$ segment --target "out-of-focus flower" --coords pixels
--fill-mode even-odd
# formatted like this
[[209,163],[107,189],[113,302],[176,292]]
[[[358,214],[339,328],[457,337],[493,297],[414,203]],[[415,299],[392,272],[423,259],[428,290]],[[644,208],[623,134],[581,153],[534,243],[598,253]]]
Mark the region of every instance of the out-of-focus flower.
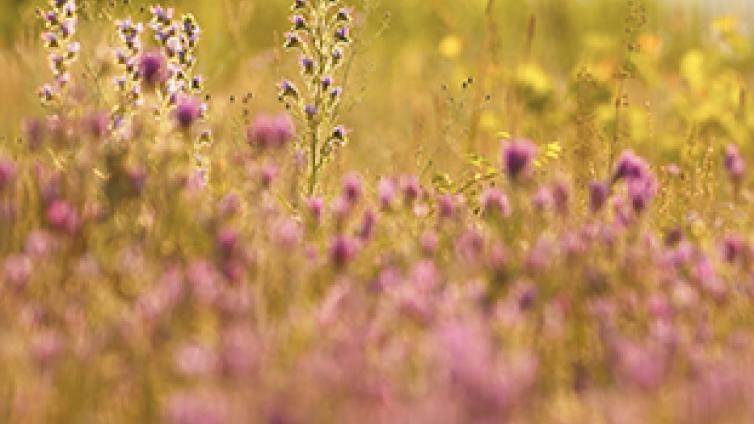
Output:
[[726,146],[724,158],[724,165],[727,172],[732,181],[739,183],[744,177],[746,170],[746,165],[736,145],[731,144]]
[[607,184],[598,181],[594,181],[590,183],[589,188],[590,201],[589,204],[591,213],[596,213],[600,211],[603,207],[607,201],[609,194],[609,189]]
[[256,118],[252,124],[247,130],[247,142],[253,146],[263,150],[268,149],[280,149],[286,146],[295,136],[295,129],[289,115],[285,114],[274,116],[263,115]]
[[347,265],[354,257],[357,251],[357,246],[354,240],[343,235],[339,235],[331,242],[329,250],[330,259],[333,265],[338,268],[341,268]]
[[179,128],[185,131],[189,130],[197,120],[201,117],[202,111],[202,105],[199,100],[191,96],[181,96],[177,102],[174,112],[174,116]]
[[503,170],[511,181],[517,181],[529,175],[532,171],[533,162],[536,155],[537,149],[535,144],[528,140],[522,139],[518,139],[504,142],[502,147],[503,155],[502,161],[503,165]]

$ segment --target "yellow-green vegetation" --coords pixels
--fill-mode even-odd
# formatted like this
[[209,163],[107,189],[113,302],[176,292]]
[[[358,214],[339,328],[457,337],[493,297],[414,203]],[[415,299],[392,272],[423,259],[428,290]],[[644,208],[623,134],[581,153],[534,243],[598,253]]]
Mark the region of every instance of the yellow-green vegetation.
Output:
[[0,12],[0,423],[163,422],[186,424],[266,422],[597,423],[629,422],[730,423],[754,420],[754,232],[752,178],[754,39],[744,14],[707,15],[691,3],[642,0],[177,0],[159,5],[137,0],[4,0]]

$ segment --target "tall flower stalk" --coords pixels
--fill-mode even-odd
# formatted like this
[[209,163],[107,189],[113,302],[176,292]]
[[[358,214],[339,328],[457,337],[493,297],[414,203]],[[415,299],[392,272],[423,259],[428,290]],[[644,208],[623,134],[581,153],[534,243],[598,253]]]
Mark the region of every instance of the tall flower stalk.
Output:
[[54,82],[43,85],[39,90],[40,99],[45,106],[57,106],[63,108],[61,103],[65,98],[65,92],[70,82],[71,77],[70,70],[73,64],[77,60],[80,49],[80,43],[74,40],[78,21],[76,0],[49,0],[50,9],[46,10],[38,9],[37,14],[44,24],[44,30],[41,35],[45,48],[48,52],[49,66],[54,78]]
[[346,131],[338,122],[342,87],[335,85],[335,77],[344,60],[344,51],[351,42],[350,34],[351,12],[340,0],[295,0],[292,10],[291,22],[292,27],[285,37],[284,48],[300,54],[300,73],[305,87],[301,91],[290,81],[283,81],[280,85],[280,99],[299,121],[303,129],[299,147],[306,153],[308,160],[308,176],[305,190],[309,196],[313,195],[317,186],[319,175],[323,168],[332,158],[335,149],[346,144]]

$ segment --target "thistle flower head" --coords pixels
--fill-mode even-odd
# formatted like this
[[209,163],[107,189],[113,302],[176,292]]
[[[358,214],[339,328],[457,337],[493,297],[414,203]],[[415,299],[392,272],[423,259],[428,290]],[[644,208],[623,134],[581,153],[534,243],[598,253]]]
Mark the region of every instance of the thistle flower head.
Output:
[[724,162],[725,168],[732,181],[740,181],[743,177],[745,175],[746,167],[745,163],[736,145],[730,144],[725,148]]
[[247,143],[261,149],[280,149],[285,147],[295,136],[295,132],[293,124],[288,114],[283,114],[275,116],[262,115],[256,118],[252,124],[247,130]]
[[179,128],[185,131],[190,129],[193,125],[202,115],[202,105],[200,101],[194,97],[190,96],[181,96],[178,100],[175,108],[174,117]]
[[531,172],[534,160],[537,150],[536,146],[531,141],[522,139],[511,140],[503,143],[503,169],[511,181],[517,181]]
[[163,54],[158,51],[151,51],[143,54],[139,59],[139,76],[147,87],[153,88],[164,82],[167,76],[167,61]]
[[590,183],[589,188],[590,201],[589,204],[591,212],[595,213],[601,210],[605,204],[608,198],[609,194],[609,189],[607,184],[600,182],[594,181]]

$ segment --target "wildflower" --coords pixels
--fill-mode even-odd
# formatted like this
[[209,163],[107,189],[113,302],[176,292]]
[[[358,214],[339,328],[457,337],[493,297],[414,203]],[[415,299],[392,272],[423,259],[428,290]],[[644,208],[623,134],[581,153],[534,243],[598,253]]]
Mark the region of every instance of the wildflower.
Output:
[[443,194],[437,199],[438,204],[437,209],[439,218],[443,219],[447,219],[452,217],[455,213],[456,208],[455,201],[454,197],[449,194]]
[[420,241],[420,245],[422,252],[425,256],[434,256],[437,252],[439,241],[436,233],[432,231],[425,231],[421,236]]
[[642,212],[648,206],[649,202],[653,199],[657,192],[657,182],[653,176],[649,175],[641,179],[633,179],[628,181],[628,192],[633,208],[636,212]]
[[176,122],[180,128],[185,131],[189,130],[196,121],[200,118],[202,111],[202,104],[195,98],[187,96],[182,96],[179,100],[176,106],[175,113],[174,111]]
[[11,186],[13,183],[17,174],[17,167],[15,163],[9,159],[0,157],[0,191],[7,187]]
[[164,82],[167,76],[167,65],[165,57],[158,51],[151,51],[143,54],[139,59],[139,76],[147,87],[153,88]]
[[283,114],[276,116],[258,116],[247,130],[247,142],[251,145],[256,146],[261,149],[280,149],[286,146],[295,136],[295,130],[288,114]]
[[46,215],[49,225],[54,229],[70,233],[74,233],[78,228],[80,224],[79,216],[75,209],[67,202],[60,200],[55,200],[47,209]]
[[356,243],[351,239],[345,236],[339,235],[332,242],[329,249],[330,260],[336,268],[340,268],[344,267],[352,260],[356,253],[357,247]]
[[614,183],[622,179],[643,179],[649,174],[649,166],[645,160],[637,155],[631,150],[624,150],[618,160],[618,162],[611,181]]
[[378,196],[380,205],[383,210],[386,210],[390,208],[393,200],[395,199],[397,189],[394,180],[390,178],[383,177],[379,180],[378,187]]
[[722,255],[725,261],[732,263],[738,259],[746,256],[748,248],[746,241],[742,236],[736,234],[725,237],[722,244]]
[[506,217],[511,214],[511,207],[510,202],[507,196],[499,190],[493,187],[489,187],[483,192],[480,198],[480,204],[482,209],[485,214],[492,216]]
[[313,217],[316,222],[320,222],[324,208],[324,201],[320,198],[315,197],[306,199],[306,204],[308,209],[310,213]]
[[273,240],[280,248],[291,251],[301,244],[303,237],[303,231],[299,223],[292,219],[286,219],[277,223],[273,228]]
[[503,169],[508,176],[513,181],[517,181],[531,172],[533,161],[536,155],[537,148],[531,141],[522,139],[509,141],[503,144]]
[[239,238],[238,233],[235,229],[230,227],[226,227],[219,230],[216,237],[216,244],[219,251],[226,257],[231,255],[236,249],[238,245],[238,240]]
[[247,377],[254,369],[257,364],[258,350],[257,342],[249,331],[241,327],[234,326],[223,332],[220,347],[221,366],[224,374],[232,377],[239,378]]
[[609,194],[609,189],[607,184],[600,182],[592,181],[589,186],[590,201],[589,205],[592,213],[596,213],[600,211],[603,207],[607,201]]
[[568,204],[570,196],[570,191],[568,186],[565,182],[561,181],[556,181],[552,186],[551,191],[554,205],[556,211],[562,215],[568,214]]
[[400,189],[403,193],[404,198],[406,202],[411,203],[418,199],[421,194],[421,186],[418,177],[414,175],[402,175],[399,180]]
[[31,259],[25,255],[11,255],[6,258],[3,265],[5,280],[17,289],[23,289],[27,284],[32,274],[33,269]]
[[347,175],[344,179],[343,184],[343,193],[344,197],[349,203],[354,204],[358,202],[362,195],[363,190],[361,178],[358,174],[352,173]]
[[175,355],[175,364],[180,373],[189,377],[195,377],[208,376],[212,374],[216,368],[217,364],[217,359],[212,351],[203,345],[196,343],[190,343],[181,347]]
[[744,161],[740,154],[736,145],[730,144],[726,147],[724,161],[725,168],[731,180],[738,184],[742,179],[746,170],[746,166]]
[[107,134],[109,122],[109,115],[105,112],[94,112],[87,116],[84,121],[84,126],[89,135],[96,140],[102,140]]
[[361,224],[357,233],[358,238],[364,241],[368,241],[372,237],[377,221],[377,215],[373,210],[369,209],[364,212]]
[[170,424],[221,424],[227,422],[227,412],[225,408],[225,404],[209,396],[187,393],[179,393],[171,396],[168,400],[164,413],[165,421]]
[[279,174],[279,170],[277,166],[273,164],[267,164],[261,167],[260,174],[262,187],[266,189],[270,188],[273,182],[278,175]]

